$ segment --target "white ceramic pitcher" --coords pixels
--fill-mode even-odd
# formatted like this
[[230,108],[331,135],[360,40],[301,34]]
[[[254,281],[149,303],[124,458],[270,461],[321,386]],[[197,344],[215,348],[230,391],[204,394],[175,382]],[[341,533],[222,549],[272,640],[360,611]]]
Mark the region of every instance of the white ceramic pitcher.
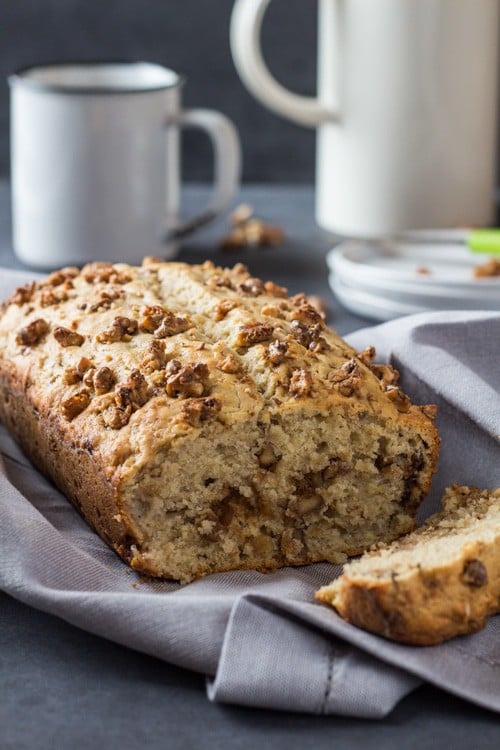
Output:
[[[274,79],[264,63],[260,45],[260,29],[269,0],[236,0],[231,23],[231,49],[240,76],[253,94],[272,110],[298,123],[318,128],[316,175],[316,216],[320,226],[344,235],[377,236],[400,230],[461,225],[487,225],[494,220],[494,207],[498,48],[498,0],[319,0],[318,57],[318,97],[302,97],[288,91]],[[304,0],[304,13],[308,12],[311,0]]]

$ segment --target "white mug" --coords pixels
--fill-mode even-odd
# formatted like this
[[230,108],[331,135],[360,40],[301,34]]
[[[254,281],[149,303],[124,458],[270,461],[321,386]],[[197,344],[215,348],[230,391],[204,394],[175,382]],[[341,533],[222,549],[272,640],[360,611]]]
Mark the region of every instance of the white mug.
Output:
[[268,107],[296,122],[318,128],[316,175],[316,219],[322,227],[347,236],[378,236],[401,230],[462,225],[489,225],[494,219],[494,205],[498,48],[498,0],[319,0],[318,51],[318,98],[293,95],[275,80],[266,67],[260,47],[260,28],[269,0],[236,0],[231,23],[231,44],[233,57],[241,78],[252,93]]
[[[11,76],[11,148],[13,235],[14,249],[20,259],[30,265],[43,268],[101,260],[136,262],[146,255],[173,257],[180,237],[215,217],[227,207],[236,192],[240,173],[240,147],[236,130],[229,120],[220,113],[204,109],[182,110],[180,97],[183,79],[173,71],[156,64],[136,62],[60,64],[32,67]],[[180,178],[179,129],[185,127],[196,127],[206,131],[213,143],[215,160],[215,182],[211,203],[203,214],[182,223],[179,217]]]

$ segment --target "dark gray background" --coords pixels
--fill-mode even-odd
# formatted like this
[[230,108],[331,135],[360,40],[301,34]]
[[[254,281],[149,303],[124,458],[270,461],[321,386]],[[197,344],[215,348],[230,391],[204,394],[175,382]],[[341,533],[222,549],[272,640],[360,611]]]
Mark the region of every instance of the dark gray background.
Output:
[[[249,181],[312,181],[314,172],[314,132],[290,123],[267,111],[250,96],[236,74],[229,48],[229,23],[233,0],[0,0],[0,175],[8,175],[8,87],[4,79],[10,72],[33,63],[59,61],[109,59],[142,59],[163,64],[187,75],[189,80],[183,93],[186,106],[213,107],[227,114],[240,130],[244,151],[244,180]],[[313,94],[315,89],[316,0],[273,0],[266,15],[263,38],[264,53],[271,69],[280,80],[298,93]],[[189,180],[202,180],[210,178],[210,148],[203,136],[190,133],[185,136],[184,153],[185,176]]]

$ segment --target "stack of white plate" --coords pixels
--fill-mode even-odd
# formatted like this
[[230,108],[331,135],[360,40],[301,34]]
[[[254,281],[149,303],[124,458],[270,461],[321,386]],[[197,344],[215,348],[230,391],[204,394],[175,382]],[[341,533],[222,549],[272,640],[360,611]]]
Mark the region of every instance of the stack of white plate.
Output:
[[422,312],[453,309],[460,310],[500,310],[500,277],[474,278],[473,268],[488,259],[483,256],[475,255],[462,244],[424,243],[404,241],[374,242],[352,241],[344,242],[329,252],[327,260],[330,271],[329,281],[334,294],[345,307],[356,314],[379,320],[387,320],[404,315]]

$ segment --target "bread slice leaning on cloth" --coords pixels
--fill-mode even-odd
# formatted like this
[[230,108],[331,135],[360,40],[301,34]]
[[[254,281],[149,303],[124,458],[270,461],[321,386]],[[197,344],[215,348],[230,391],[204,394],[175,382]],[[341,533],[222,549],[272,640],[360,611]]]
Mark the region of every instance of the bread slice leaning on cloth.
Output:
[[330,329],[302,294],[291,298],[281,286],[252,277],[241,263],[229,270],[206,264],[164,263],[150,259],[140,267],[102,263],[60,270],[41,282],[18,289],[4,305],[0,321],[0,415],[32,461],[62,489],[96,531],[133,567],[147,574],[187,581],[213,572],[242,568],[264,570],[325,560],[338,562],[380,540],[391,540],[414,528],[416,509],[428,490],[437,459],[439,442],[431,408],[413,406],[395,383],[397,374],[391,367],[373,364],[373,348],[358,354]]
[[321,601],[332,605],[342,617],[355,625],[393,640],[419,645],[434,645],[456,636],[474,632],[483,628],[489,616],[500,611],[500,489],[488,491],[454,485],[446,491],[443,500],[443,511],[430,517],[422,527],[388,546],[382,546],[366,553],[359,559],[345,566],[343,574],[331,584],[320,589],[315,596]]

